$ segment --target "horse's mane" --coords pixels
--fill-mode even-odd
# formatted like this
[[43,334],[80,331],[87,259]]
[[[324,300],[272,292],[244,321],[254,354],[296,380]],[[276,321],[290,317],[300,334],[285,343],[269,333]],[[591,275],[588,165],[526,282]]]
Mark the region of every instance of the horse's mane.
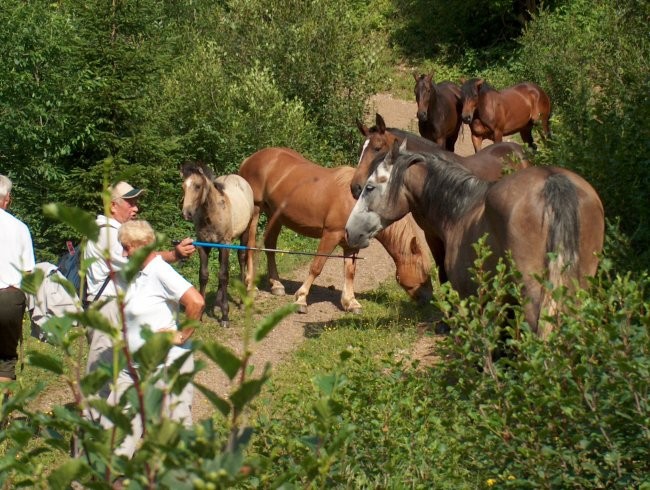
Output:
[[206,176],[210,181],[214,182],[216,176],[214,172],[208,165],[201,161],[185,161],[181,167],[181,172],[184,179],[194,174],[202,174]]
[[[409,214],[407,216],[394,222],[389,226],[381,231],[376,237],[382,244],[387,251],[393,251],[401,262],[407,264],[418,262],[418,254],[414,254],[409,250],[412,238],[416,238],[421,250],[426,250],[418,235],[418,231],[414,220]],[[431,258],[429,253],[421,253],[423,265],[427,270],[431,268]]]
[[461,91],[461,98],[464,99],[470,98],[469,99],[477,97],[479,93],[483,93],[489,91],[496,90],[484,80],[481,86],[480,91],[477,91],[476,87],[476,83],[482,79],[478,78],[473,78],[463,83],[460,89]]
[[432,210],[435,215],[446,222],[455,222],[485,199],[485,195],[490,187],[490,183],[479,179],[461,165],[440,155],[422,154],[406,152],[400,152],[393,164],[388,192],[388,204],[391,206],[395,204],[403,185],[406,171],[413,164],[424,164],[426,171],[426,175],[423,189],[422,202],[424,209]]

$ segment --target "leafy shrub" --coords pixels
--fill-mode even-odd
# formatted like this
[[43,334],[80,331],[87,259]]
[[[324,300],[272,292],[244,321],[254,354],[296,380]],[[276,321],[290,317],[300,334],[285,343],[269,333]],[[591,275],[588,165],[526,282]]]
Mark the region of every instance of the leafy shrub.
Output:
[[602,197],[607,218],[620,218],[621,231],[629,237],[634,251],[631,268],[647,268],[650,259],[648,253],[650,242],[650,212],[647,205],[650,200],[650,145],[650,100],[647,95],[650,52],[648,43],[639,41],[647,36],[647,20],[650,15],[650,5],[634,0],[616,2],[576,0],[567,3],[553,12],[542,11],[531,22],[521,40],[521,69],[540,81],[549,94],[554,106],[552,152],[546,156],[546,161],[573,169],[588,179]]
[[[573,295],[561,290],[552,292],[564,305],[564,312],[551,319],[555,330],[547,342],[541,341],[519,320],[507,324],[508,339],[506,349],[509,355],[493,361],[501,336],[493,321],[503,298],[510,294],[507,278],[496,274],[488,282],[482,281],[478,296],[457,307],[454,296],[439,301],[452,332],[440,353],[447,360],[432,375],[449,396],[443,403],[450,413],[449,428],[472,427],[455,433],[466,469],[504,487],[523,488],[634,488],[648,482],[650,451],[650,415],[648,371],[650,367],[649,293],[650,279],[644,272],[638,279],[612,274],[606,259],[588,291],[580,290]],[[489,297],[497,298],[495,305],[480,299]]]

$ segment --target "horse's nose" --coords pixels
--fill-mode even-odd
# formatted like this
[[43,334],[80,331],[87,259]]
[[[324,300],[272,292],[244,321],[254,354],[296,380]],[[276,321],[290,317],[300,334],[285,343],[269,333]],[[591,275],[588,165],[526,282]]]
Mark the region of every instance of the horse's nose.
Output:
[[191,211],[187,210],[183,210],[182,212],[183,218],[187,221],[191,221],[192,219],[192,215]]
[[357,184],[355,184],[351,186],[351,192],[354,198],[354,199],[358,199],[361,193],[362,189],[361,185]]
[[417,117],[420,122],[425,122],[428,120],[428,116],[427,111],[418,111],[417,113]]
[[461,119],[462,117],[462,121],[466,124],[470,124],[472,119],[471,114],[462,114]]

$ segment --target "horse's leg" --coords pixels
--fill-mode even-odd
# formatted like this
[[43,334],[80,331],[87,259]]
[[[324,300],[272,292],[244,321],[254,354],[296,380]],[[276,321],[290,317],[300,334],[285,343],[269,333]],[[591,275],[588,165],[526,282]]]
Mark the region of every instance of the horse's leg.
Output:
[[356,257],[352,256],[359,251],[355,249],[345,249],[344,252],[345,257],[343,261],[344,269],[344,285],[342,293],[342,305],[344,310],[356,314],[360,314],[362,310],[362,306],[356,299],[354,293],[354,281],[356,269]]
[[481,136],[476,135],[472,133],[471,137],[472,143],[476,153],[481,150],[482,146],[483,137]]
[[229,279],[229,249],[223,248],[219,248],[219,280],[216,301],[216,305],[218,305],[221,311],[221,322],[222,326],[227,327],[229,324],[229,310],[228,295],[227,291]]
[[205,293],[209,277],[209,270],[208,266],[210,251],[212,249],[205,247],[198,247],[199,256],[200,260],[199,277],[199,291],[202,297],[205,299]]
[[532,122],[520,130],[520,134],[522,141],[530,146],[533,151],[536,151],[537,148],[533,140],[532,131],[533,124]]
[[[285,289],[280,281],[276,263],[275,252],[266,252],[267,258],[267,267],[270,285],[271,285],[271,293],[274,295],[285,295]],[[277,245],[277,241],[282,225],[276,220],[271,219],[268,224],[264,239],[265,248],[275,249]]]
[[[246,249],[238,249],[237,253],[240,270],[240,279],[244,284],[248,284],[246,282],[248,274],[247,271],[247,258],[248,254]],[[240,237],[240,246],[247,246],[248,240],[247,236],[249,231],[247,229]]]
[[[295,293],[295,303],[299,308],[298,313],[307,313],[307,297],[311,287],[316,278],[320,275],[320,274],[328,257],[321,255],[316,255],[311,263],[308,277],[301,286]],[[317,253],[320,254],[329,255],[341,240],[341,234],[334,234],[325,232],[320,241],[318,246]]]
[[255,205],[254,207],[253,214],[246,233],[242,235],[240,242],[243,246],[245,244],[248,248],[246,256],[247,260],[246,271],[246,275],[244,279],[246,286],[249,291],[254,288],[255,275],[254,262],[254,252],[252,249],[256,247],[256,239],[257,227],[261,210],[259,206]]
[[441,284],[447,281],[448,279],[445,267],[445,251],[444,242],[437,236],[433,234],[425,232],[425,237],[433,258],[438,270],[438,277]]

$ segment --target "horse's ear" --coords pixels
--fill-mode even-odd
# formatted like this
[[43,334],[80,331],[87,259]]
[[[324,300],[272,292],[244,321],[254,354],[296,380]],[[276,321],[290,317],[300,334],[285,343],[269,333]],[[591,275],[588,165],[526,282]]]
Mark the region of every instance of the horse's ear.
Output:
[[433,77],[433,73],[425,75],[425,79],[428,83],[432,83]]
[[[405,152],[407,149],[407,137],[406,139],[405,137],[399,146],[399,151],[401,152]],[[397,143],[397,139],[395,142]]]
[[420,255],[422,252],[418,242],[417,236],[413,236],[410,242],[409,247],[412,255]]
[[356,122],[356,124],[358,128],[362,135],[367,137],[369,133],[369,130],[367,126],[365,126],[357,117]]
[[380,133],[384,133],[386,130],[386,125],[384,120],[382,116],[378,113],[376,113],[376,126]]
[[480,78],[481,79],[477,79],[476,84],[475,84],[477,92],[480,91],[480,90],[485,82],[484,79]]
[[393,161],[396,160],[399,155],[400,152],[403,144],[405,148],[406,142],[406,137],[401,143],[396,139],[393,143],[391,151],[391,158]]
[[460,80],[460,84],[463,85],[466,83],[467,79],[463,77],[461,77]]
[[417,83],[419,79],[418,76],[417,72],[412,72],[414,80],[415,80]]

